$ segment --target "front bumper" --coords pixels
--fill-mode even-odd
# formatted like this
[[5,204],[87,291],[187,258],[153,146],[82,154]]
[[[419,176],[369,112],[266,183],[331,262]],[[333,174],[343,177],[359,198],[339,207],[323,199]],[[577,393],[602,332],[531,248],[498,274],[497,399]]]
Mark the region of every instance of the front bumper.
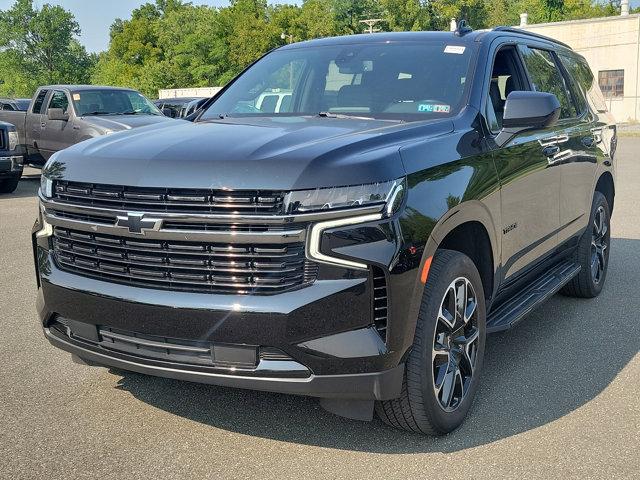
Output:
[[24,157],[13,152],[0,151],[0,178],[13,177],[20,174],[23,169]]
[[[117,284],[79,276],[59,269],[50,253],[36,244],[39,279],[37,306],[44,333],[51,344],[92,363],[159,376],[218,385],[329,398],[382,400],[399,397],[404,369],[401,351],[391,350],[371,327],[369,278],[319,281],[303,289],[270,296],[239,296],[163,291]],[[239,368],[229,365],[202,366],[148,357],[105,348],[103,343],[86,341],[81,335],[64,335],[53,326],[60,318],[68,318],[94,329],[104,326],[141,335],[149,335],[229,346],[248,346],[276,348],[290,358],[276,362],[260,358],[254,368]]]
[[382,400],[399,396],[404,368],[404,364],[385,371],[370,373],[333,375],[310,375],[301,378],[281,376],[269,376],[241,375],[225,373],[215,373],[150,364],[134,358],[120,358],[85,347],[75,342],[61,338],[45,327],[44,330],[45,336],[52,345],[75,355],[86,361],[104,366],[117,368],[155,376],[229,387],[330,398],[360,399],[367,400],[373,399]]

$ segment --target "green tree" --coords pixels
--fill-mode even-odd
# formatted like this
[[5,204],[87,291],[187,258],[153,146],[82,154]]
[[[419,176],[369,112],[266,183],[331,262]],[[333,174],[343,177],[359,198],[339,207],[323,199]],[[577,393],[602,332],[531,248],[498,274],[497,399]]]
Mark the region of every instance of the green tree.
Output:
[[88,54],[76,38],[80,33],[80,28],[73,15],[62,7],[45,4],[39,10],[34,7],[32,0],[17,0],[9,10],[0,11],[0,92],[6,95],[31,96],[36,88],[41,84],[64,83],[87,83],[97,57]]

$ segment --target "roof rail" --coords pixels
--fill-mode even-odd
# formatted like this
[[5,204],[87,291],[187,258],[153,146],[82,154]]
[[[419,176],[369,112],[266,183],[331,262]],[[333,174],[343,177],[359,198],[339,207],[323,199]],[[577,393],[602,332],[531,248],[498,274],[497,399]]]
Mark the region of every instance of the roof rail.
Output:
[[565,43],[550,37],[525,30],[514,27],[506,26],[499,26],[492,29],[495,31],[513,33],[521,34],[548,41],[558,44],[571,49],[569,45]]

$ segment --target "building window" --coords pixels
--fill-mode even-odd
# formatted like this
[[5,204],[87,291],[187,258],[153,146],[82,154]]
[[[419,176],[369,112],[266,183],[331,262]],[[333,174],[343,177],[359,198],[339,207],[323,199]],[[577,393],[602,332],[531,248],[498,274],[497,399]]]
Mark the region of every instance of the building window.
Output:
[[624,70],[605,70],[598,72],[598,80],[600,88],[605,97],[623,97],[624,83]]

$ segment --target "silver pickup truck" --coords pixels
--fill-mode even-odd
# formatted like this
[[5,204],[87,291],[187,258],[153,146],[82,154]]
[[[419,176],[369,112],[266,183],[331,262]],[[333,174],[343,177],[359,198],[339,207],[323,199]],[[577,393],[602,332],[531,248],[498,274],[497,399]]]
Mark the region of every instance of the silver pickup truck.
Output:
[[0,120],[15,125],[18,132],[19,142],[26,147],[26,163],[41,167],[52,154],[67,147],[87,139],[115,132],[167,121],[177,121],[167,117],[150,101],[137,91],[123,88],[83,85],[51,85],[38,88],[27,111],[0,110]]

